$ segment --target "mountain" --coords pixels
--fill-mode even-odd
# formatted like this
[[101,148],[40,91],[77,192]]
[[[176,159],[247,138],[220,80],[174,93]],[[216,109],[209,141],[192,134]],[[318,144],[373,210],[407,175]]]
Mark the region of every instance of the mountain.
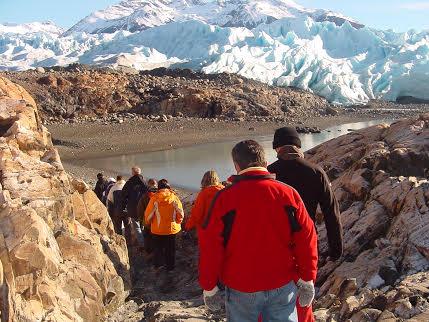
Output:
[[[401,97],[409,96],[425,100],[429,99],[428,83],[429,75],[429,31],[396,33],[392,31],[375,30],[367,26],[354,27],[348,18],[322,10],[306,9],[291,1],[278,0],[209,2],[204,0],[182,1],[168,1],[130,0],[92,15],[67,32],[60,35],[57,28],[37,25],[31,28],[17,26],[0,28],[0,70],[23,70],[31,68],[79,63],[98,66],[129,67],[139,70],[153,69],[158,67],[187,68],[212,74],[221,72],[234,73],[272,85],[298,87],[323,96],[333,103],[346,104],[360,104],[372,99],[396,100]],[[228,8],[234,8],[243,8],[232,14]],[[83,32],[77,30],[78,26],[88,28]],[[141,22],[137,30],[136,20]],[[276,8],[275,3],[284,5]],[[199,8],[197,17],[194,9]],[[112,31],[120,26],[122,30]],[[142,2],[147,5],[142,9]],[[142,20],[135,19],[138,15]]]
[[269,23],[284,18],[298,17],[303,18],[310,17],[319,22],[330,21],[340,25],[347,21],[356,27],[364,27],[353,20],[342,15],[325,10],[307,9],[290,0],[200,0],[126,0],[100,11],[95,12],[82,20],[67,31],[66,36],[75,32],[98,33],[112,33],[119,30],[126,30],[132,32],[140,31],[174,21],[199,20],[214,25],[225,27],[241,27],[252,28],[264,23]]
[[52,22],[48,21],[49,22],[37,22],[21,24],[8,23],[0,24],[0,34],[22,34],[47,33],[53,34],[58,36],[64,33],[64,30],[56,25]]

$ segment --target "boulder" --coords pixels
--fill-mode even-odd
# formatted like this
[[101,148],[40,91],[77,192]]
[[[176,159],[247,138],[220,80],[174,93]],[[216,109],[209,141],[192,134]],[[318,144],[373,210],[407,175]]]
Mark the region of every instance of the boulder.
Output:
[[0,179],[0,305],[2,321],[104,321],[107,315],[123,303],[129,292],[129,264],[125,240],[114,233],[112,223],[104,206],[84,182],[72,179],[65,172],[58,154],[52,144],[50,135],[40,122],[35,102],[23,89],[4,78],[0,78],[0,171],[2,175]]
[[[336,262],[326,261],[327,245],[326,229],[323,224],[318,228],[321,254],[321,265],[317,283],[320,287],[317,295],[323,299],[334,294],[338,299],[330,298],[330,315],[335,316],[339,311],[341,317],[355,321],[365,321],[409,319],[425,312],[429,306],[427,298],[429,258],[429,184],[425,171],[429,166],[429,113],[416,118],[401,120],[389,125],[378,125],[366,129],[355,131],[325,143],[307,152],[306,156],[309,160],[322,166],[330,177],[342,211],[341,218],[344,229],[344,257]],[[331,304],[339,300],[341,305],[337,307]],[[317,310],[323,310],[329,308],[318,305]]]

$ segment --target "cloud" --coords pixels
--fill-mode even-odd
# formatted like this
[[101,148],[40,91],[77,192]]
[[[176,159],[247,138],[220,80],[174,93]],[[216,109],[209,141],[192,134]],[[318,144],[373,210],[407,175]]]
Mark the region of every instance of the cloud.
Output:
[[403,9],[416,11],[421,10],[429,10],[429,1],[421,1],[419,2],[413,2],[399,5],[399,8]]

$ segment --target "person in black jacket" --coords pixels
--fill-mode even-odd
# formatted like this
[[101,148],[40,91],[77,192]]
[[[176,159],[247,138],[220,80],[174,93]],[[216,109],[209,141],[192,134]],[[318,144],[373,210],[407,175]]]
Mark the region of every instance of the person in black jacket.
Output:
[[316,212],[319,204],[323,213],[328,236],[329,256],[334,260],[342,257],[343,247],[343,231],[340,219],[340,214],[338,202],[331,187],[331,184],[327,175],[322,168],[306,160],[301,149],[301,142],[298,134],[295,128],[287,127],[279,128],[275,133],[273,143],[273,147],[276,151],[279,159],[268,167],[269,172],[276,174],[276,179],[289,185],[296,189],[302,198],[304,203],[311,218],[316,222]]
[[138,203],[142,195],[143,195],[148,191],[148,187],[146,182],[141,174],[141,169],[135,166],[131,169],[132,175],[126,183],[122,189],[122,201],[123,209],[127,209],[127,217],[130,217],[136,221],[140,220],[137,209]]
[[95,194],[96,194],[100,201],[102,201],[103,193],[104,192],[106,188],[108,183],[106,179],[104,179],[104,177],[103,173],[98,173],[97,176],[97,181],[94,190]]

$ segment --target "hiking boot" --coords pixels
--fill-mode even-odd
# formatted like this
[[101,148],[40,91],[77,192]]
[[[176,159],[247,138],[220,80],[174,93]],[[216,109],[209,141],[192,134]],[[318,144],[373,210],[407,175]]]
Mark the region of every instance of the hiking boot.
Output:
[[163,293],[168,293],[172,292],[176,289],[175,280],[175,275],[173,271],[166,271],[163,277],[163,282],[160,287],[160,291]]

